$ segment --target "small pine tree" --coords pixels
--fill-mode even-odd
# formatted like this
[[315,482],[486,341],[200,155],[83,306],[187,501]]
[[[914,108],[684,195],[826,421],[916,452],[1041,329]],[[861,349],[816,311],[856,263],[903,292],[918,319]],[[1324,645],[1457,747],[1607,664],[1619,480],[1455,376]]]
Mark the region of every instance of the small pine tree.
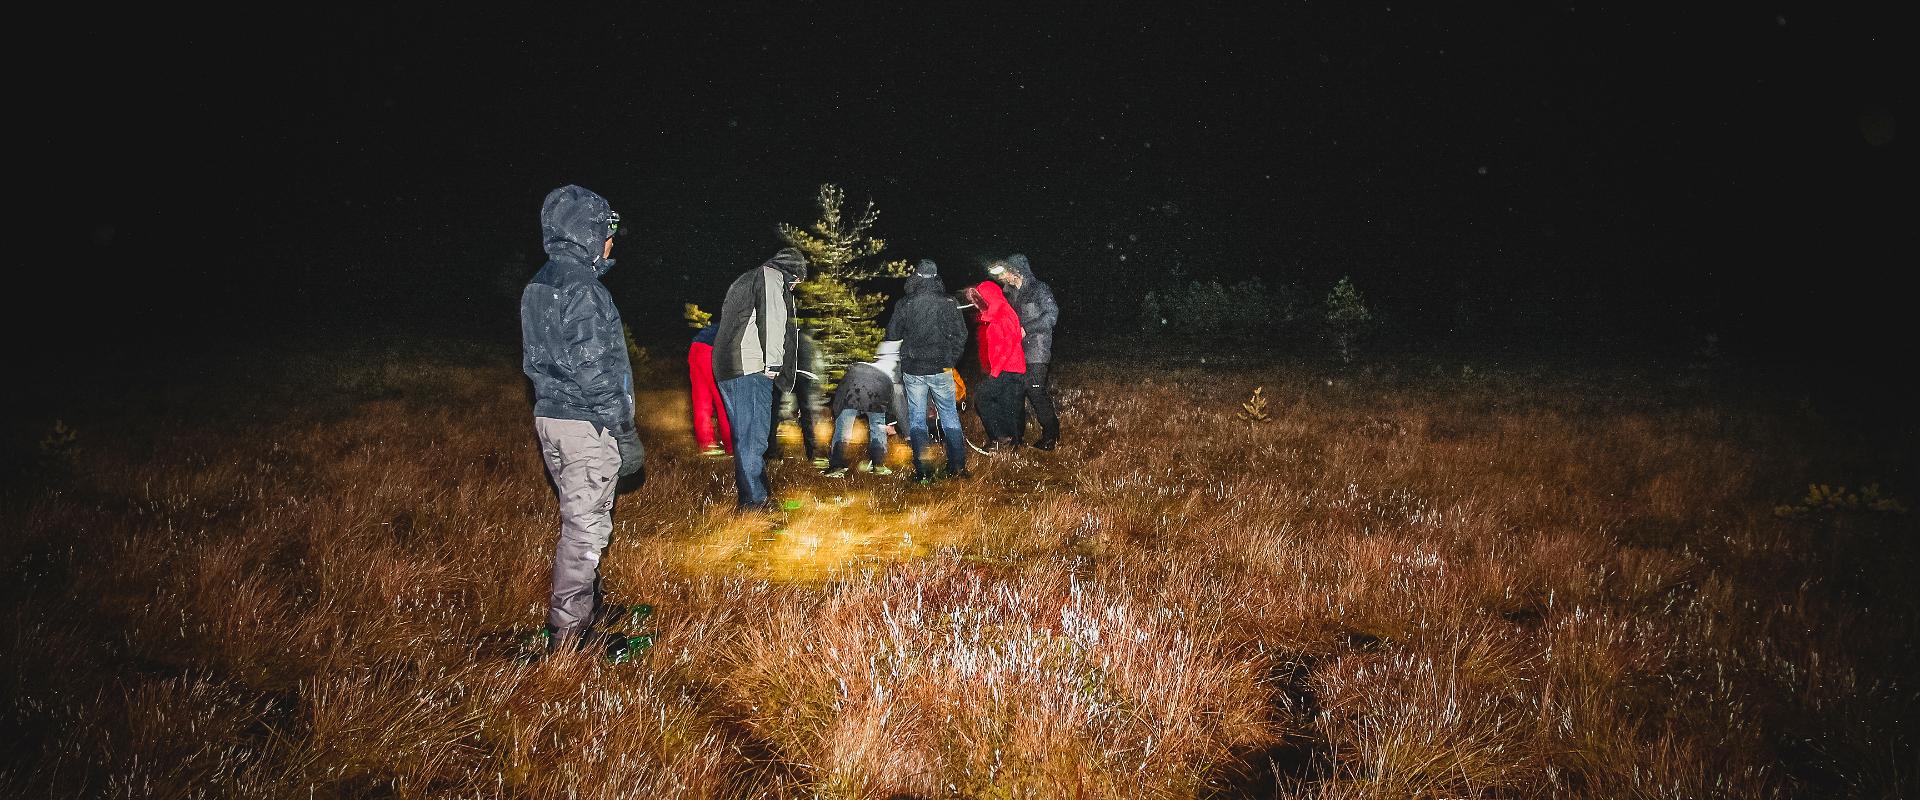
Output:
[[649,365],[650,355],[644,346],[640,346],[634,338],[629,327],[623,324],[623,334],[631,372],[637,376],[645,373]]
[[683,318],[687,320],[690,327],[697,330],[705,328],[712,320],[712,314],[703,310],[696,304],[686,303],[684,307]]
[[885,248],[885,241],[868,235],[879,215],[871,199],[858,219],[850,221],[844,216],[844,191],[830,182],[821,186],[816,200],[821,217],[806,229],[783,223],[778,227],[782,239],[808,256],[810,276],[795,289],[799,320],[812,334],[828,372],[822,388],[830,392],[850,364],[872,359],[885,332],[876,321],[887,299],[884,293],[863,291],[860,286],[875,279],[906,277],[910,268],[905,260],[883,261],[877,257]]
[[1326,322],[1331,330],[1336,347],[1343,363],[1351,363],[1356,351],[1359,338],[1373,318],[1361,294],[1348,277],[1343,277],[1332,289],[1326,299]]
[[1267,400],[1263,393],[1263,387],[1256,387],[1252,392],[1248,400],[1242,403],[1242,411],[1238,414],[1239,418],[1251,422],[1270,422],[1271,418],[1266,410]]

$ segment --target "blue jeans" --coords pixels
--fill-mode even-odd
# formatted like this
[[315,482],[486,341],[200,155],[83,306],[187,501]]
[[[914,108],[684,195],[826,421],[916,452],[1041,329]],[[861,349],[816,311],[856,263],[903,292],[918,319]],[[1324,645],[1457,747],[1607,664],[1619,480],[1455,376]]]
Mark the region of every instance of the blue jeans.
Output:
[[[855,420],[864,413],[852,408],[846,408],[836,416],[830,445],[829,470],[849,466],[843,455],[845,445],[849,440]],[[883,465],[887,451],[886,412],[864,412],[869,425],[868,442],[869,459],[876,466]]]
[[750,374],[721,381],[717,385],[730,420],[734,439],[734,464],[739,508],[769,508],[770,503],[765,473],[765,454],[772,422],[774,381],[762,374]]
[[928,440],[927,413],[929,395],[933,400],[946,451],[946,469],[949,474],[958,473],[966,468],[966,446],[956,403],[956,390],[950,375],[944,372],[927,375],[902,375],[906,406],[908,437],[912,450],[917,478],[930,477],[931,471],[925,464],[924,454]]

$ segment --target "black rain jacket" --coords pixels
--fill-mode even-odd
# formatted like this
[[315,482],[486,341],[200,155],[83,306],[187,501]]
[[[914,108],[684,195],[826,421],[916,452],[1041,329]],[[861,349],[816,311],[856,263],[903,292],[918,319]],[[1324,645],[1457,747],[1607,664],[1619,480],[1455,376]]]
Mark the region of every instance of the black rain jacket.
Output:
[[632,431],[634,423],[633,382],[621,317],[610,295],[598,278],[614,265],[615,259],[600,257],[609,236],[610,204],[591,190],[569,184],[548,194],[541,211],[543,246],[549,258],[522,291],[521,312],[523,343],[523,370],[533,384],[534,416],[588,421],[616,431]]
[[1022,344],[1026,362],[1038,364],[1050,363],[1054,328],[1060,311],[1049,286],[1035,277],[1025,254],[1012,254],[1007,259],[1007,263],[1020,275],[1022,283],[1019,288],[1006,287],[1008,303],[1016,310],[1024,332]]
[[906,280],[903,297],[896,303],[884,335],[887,340],[901,340],[901,373],[909,375],[932,375],[956,366],[965,351],[967,336],[966,322],[952,297],[948,295],[940,278],[935,275],[914,275]]

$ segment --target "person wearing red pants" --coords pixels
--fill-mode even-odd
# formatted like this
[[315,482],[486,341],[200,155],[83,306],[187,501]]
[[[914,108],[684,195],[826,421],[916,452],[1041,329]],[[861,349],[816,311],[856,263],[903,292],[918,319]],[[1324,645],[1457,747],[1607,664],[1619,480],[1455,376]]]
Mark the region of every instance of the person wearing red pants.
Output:
[[[688,362],[694,435],[703,455],[715,457],[731,453],[733,439],[730,424],[714,378],[712,358],[712,344],[718,329],[717,324],[710,322],[698,331],[689,347]],[[718,423],[718,438],[716,439],[715,419]]]

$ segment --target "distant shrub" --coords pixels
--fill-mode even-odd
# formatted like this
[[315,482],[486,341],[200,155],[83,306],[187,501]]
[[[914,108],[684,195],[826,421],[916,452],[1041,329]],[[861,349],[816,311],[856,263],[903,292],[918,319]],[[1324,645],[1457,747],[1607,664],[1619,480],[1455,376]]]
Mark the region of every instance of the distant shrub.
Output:
[[1325,300],[1325,321],[1337,352],[1343,363],[1351,363],[1356,355],[1360,342],[1370,327],[1374,317],[1361,294],[1348,277],[1343,277],[1331,290]]
[[1801,517],[1822,512],[1851,511],[1865,511],[1900,514],[1906,513],[1906,506],[1897,498],[1884,493],[1878,483],[1865,486],[1857,491],[1841,486],[1822,484],[1809,484],[1807,495],[1795,504],[1775,506],[1774,516],[1785,518]]
[[1143,297],[1139,307],[1138,321],[1143,329],[1179,336],[1206,336],[1260,332],[1294,320],[1297,315],[1292,291],[1271,289],[1257,277],[1227,286],[1215,281],[1192,281],[1183,286],[1151,290]]

